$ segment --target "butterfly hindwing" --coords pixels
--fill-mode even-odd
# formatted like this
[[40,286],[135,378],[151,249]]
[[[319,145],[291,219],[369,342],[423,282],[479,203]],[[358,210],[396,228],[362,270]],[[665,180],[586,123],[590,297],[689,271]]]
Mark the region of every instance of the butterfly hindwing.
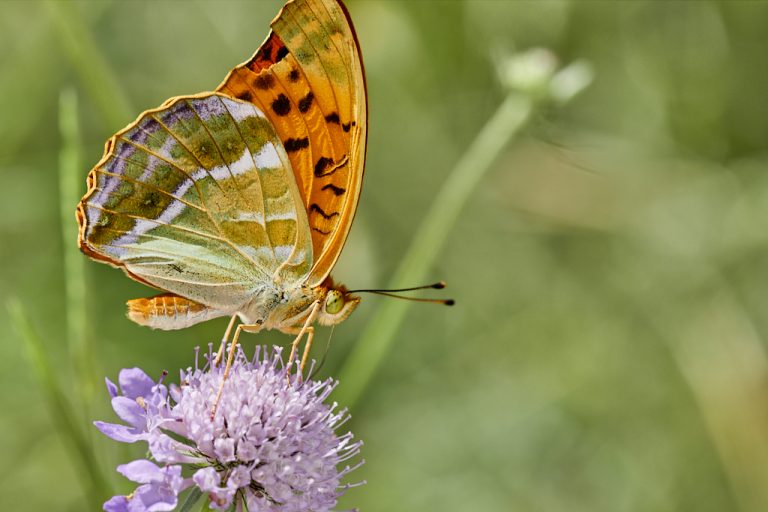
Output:
[[308,281],[308,285],[318,285],[326,278],[338,257],[351,226],[361,189],[367,137],[367,110],[364,74],[359,48],[348,14],[342,4],[335,0],[295,0],[288,3],[272,23],[272,31],[265,42],[249,61],[235,68],[217,90],[257,105],[271,121],[288,154],[309,223],[314,256],[314,261]]
[[217,93],[171,99],[160,108],[143,113],[137,121],[108,141],[104,157],[89,174],[89,190],[78,207],[81,247],[89,255],[121,267],[134,278],[161,289],[223,311],[234,311],[249,301],[260,284],[275,278],[304,281],[312,265],[312,247],[306,215],[286,152],[270,121],[253,105]]

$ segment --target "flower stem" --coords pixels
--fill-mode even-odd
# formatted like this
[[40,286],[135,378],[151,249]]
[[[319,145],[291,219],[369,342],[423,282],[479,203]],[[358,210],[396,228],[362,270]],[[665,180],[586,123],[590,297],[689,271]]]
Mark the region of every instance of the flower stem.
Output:
[[[450,173],[420,225],[412,242],[388,286],[392,288],[404,287],[424,280],[428,271],[440,252],[462,209],[482,177],[489,170],[508,142],[516,136],[530,119],[534,109],[534,101],[526,95],[511,92],[486,124]],[[407,301],[384,301],[343,365],[339,377],[338,401],[348,407],[352,407],[364,392],[392,344],[395,335],[409,305]]]
[[88,334],[84,259],[77,249],[77,233],[74,221],[73,207],[79,199],[82,180],[81,169],[80,136],[77,97],[74,90],[68,89],[61,93],[59,104],[59,122],[62,145],[59,156],[59,192],[64,264],[65,294],[64,302],[66,315],[68,344],[78,382],[77,386],[80,397],[79,402],[85,407],[92,402],[96,388],[93,352]]

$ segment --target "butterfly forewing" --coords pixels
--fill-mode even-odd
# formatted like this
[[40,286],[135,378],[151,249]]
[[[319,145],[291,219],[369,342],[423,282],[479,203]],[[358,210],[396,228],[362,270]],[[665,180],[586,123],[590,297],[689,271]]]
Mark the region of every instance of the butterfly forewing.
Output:
[[324,280],[337,260],[352,223],[361,188],[367,135],[367,111],[364,75],[358,44],[348,15],[341,4],[334,0],[295,0],[287,4],[272,23],[272,31],[263,45],[250,60],[234,69],[217,90],[257,105],[271,121],[288,154],[308,220],[315,257],[308,284],[317,285]]
[[89,175],[89,190],[77,210],[81,228],[81,246],[86,253],[124,268],[129,275],[156,287],[224,311],[233,311],[249,301],[260,284],[277,278],[299,282],[306,279],[312,264],[312,247],[305,211],[283,146],[268,119],[254,105],[216,94],[173,99],[158,110],[146,112],[133,124],[110,140],[104,157]]

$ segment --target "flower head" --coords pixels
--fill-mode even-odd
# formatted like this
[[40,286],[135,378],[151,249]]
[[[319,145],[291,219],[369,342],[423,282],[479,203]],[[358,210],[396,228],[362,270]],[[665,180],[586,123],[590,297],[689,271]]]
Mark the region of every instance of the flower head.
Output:
[[190,368],[181,372],[179,386],[154,382],[140,369],[123,370],[119,377],[121,395],[116,384],[106,381],[115,412],[128,425],[94,422],[105,435],[122,442],[147,441],[153,461],[142,459],[117,467],[120,473],[141,485],[130,495],[114,497],[103,506],[108,511],[155,511],[174,510],[180,492],[196,486],[209,498],[212,509],[227,509],[234,505],[250,511],[328,511],[349,485],[341,485],[342,478],[361,463],[340,470],[337,466],[360,453],[361,441],[353,442],[351,432],[340,436],[334,431],[349,418],[346,410],[336,411],[337,405],[324,403],[336,385],[334,380],[300,382],[295,377],[287,383],[279,349],[268,350],[258,347],[251,361],[239,350],[227,380],[214,418],[210,414],[223,374],[222,365]]

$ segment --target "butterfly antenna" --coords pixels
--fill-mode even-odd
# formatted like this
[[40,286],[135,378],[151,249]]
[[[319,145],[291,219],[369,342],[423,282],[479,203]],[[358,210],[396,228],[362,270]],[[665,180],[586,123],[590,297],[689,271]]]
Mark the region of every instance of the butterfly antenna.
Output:
[[370,293],[386,296],[394,298],[412,301],[416,302],[420,302],[440,304],[449,306],[453,306],[456,302],[452,299],[437,299],[417,298],[398,295],[391,293],[384,292],[378,291],[370,291]]
[[416,298],[398,295],[396,293],[408,292],[426,289],[442,289],[446,287],[446,284],[443,280],[436,283],[414,287],[395,289],[362,289],[349,291],[349,293],[371,293],[410,301],[432,303],[441,304],[451,306],[455,304],[454,299],[436,299]]
[[390,293],[395,292],[402,292],[415,291],[425,289],[442,289],[446,287],[446,284],[443,280],[433,284],[419,286],[415,287],[395,289],[368,289],[350,290],[349,293],[367,292],[371,293],[386,292]]

